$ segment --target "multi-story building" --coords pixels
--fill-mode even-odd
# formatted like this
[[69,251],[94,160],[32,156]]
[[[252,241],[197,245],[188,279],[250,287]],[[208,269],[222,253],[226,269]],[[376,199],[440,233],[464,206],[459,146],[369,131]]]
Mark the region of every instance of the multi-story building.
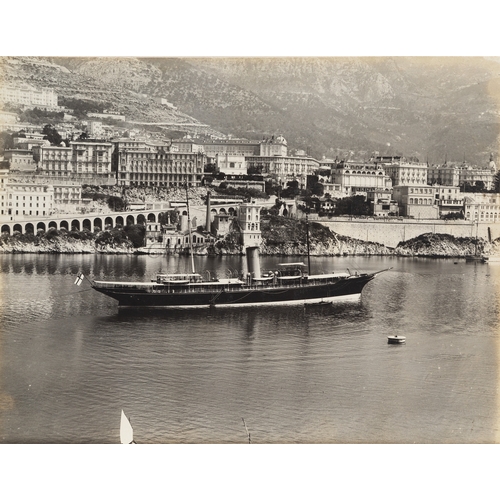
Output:
[[72,162],[73,158],[73,148],[49,145],[45,145],[41,146],[33,146],[33,156],[38,168],[38,171],[44,174],[54,176],[68,177],[73,175],[73,166]]
[[281,135],[275,138],[273,135],[270,139],[265,139],[260,142],[259,152],[259,156],[269,157],[272,156],[287,156],[288,152],[287,146],[287,142],[284,137]]
[[173,152],[167,147],[163,148],[159,147],[155,150],[139,149],[127,149],[117,152],[117,183],[124,186],[137,185],[152,186],[181,187],[186,184],[191,187],[200,187],[202,182],[204,163],[204,155],[200,153]]
[[412,217],[418,219],[435,219],[439,218],[439,209],[436,198],[437,188],[433,186],[423,185],[415,185],[411,186],[407,185],[399,185],[393,187],[392,197],[398,204],[400,208],[400,214],[408,217]]
[[307,176],[313,174],[317,169],[320,163],[315,159],[308,156],[245,156],[249,171],[250,168],[264,175],[273,178],[276,183],[286,187],[287,183],[294,180],[298,182],[301,189],[305,189],[307,184]]
[[[245,156],[254,155],[258,155],[260,151],[260,141],[252,141],[244,139],[211,140],[211,141],[195,139],[193,143],[202,146],[208,162],[214,162],[217,154],[241,155]],[[173,141],[173,145],[177,145],[179,141]]]
[[440,216],[452,213],[457,213],[462,212],[464,205],[464,200],[466,193],[460,192],[460,187],[447,185],[443,186],[437,185],[433,187],[436,189],[435,196],[439,209]]
[[72,150],[72,165],[74,174],[81,176],[96,176],[104,178],[112,178],[111,160],[113,144],[106,142],[80,141],[73,141],[69,143]]
[[366,192],[367,200],[370,204],[372,213],[373,215],[378,217],[380,216],[399,215],[399,206],[397,202],[391,199],[391,194],[390,190],[374,189]]
[[332,170],[332,183],[338,185],[342,186],[342,196],[352,196],[358,193],[362,193],[374,190],[384,190],[392,188],[392,181],[381,166],[369,162],[367,163],[340,161]]
[[82,186],[79,182],[71,181],[56,181],[51,183],[54,190],[54,208],[59,208],[66,209],[67,211],[76,209],[82,205]]
[[158,148],[163,148],[167,146],[167,143],[154,143],[143,138],[120,138],[118,139],[114,139],[110,142],[113,144],[112,161],[112,171],[116,173],[118,170],[119,160],[121,153],[127,150],[142,151],[157,151]]
[[88,136],[94,139],[100,139],[102,138],[104,134],[104,130],[102,122],[98,121],[88,121],[87,124],[87,128]]
[[464,213],[465,219],[480,222],[496,222],[500,221],[500,193],[465,193],[464,204]]
[[23,105],[27,107],[31,107],[58,108],[58,98],[56,93],[49,89],[38,89],[30,85],[24,84],[16,87],[12,86],[0,86],[0,101],[14,103]]
[[230,155],[227,153],[223,154],[216,154],[216,165],[217,171],[223,173],[233,175],[247,175],[247,165],[245,160],[245,156],[241,155]]
[[15,216],[24,216],[28,215],[37,216],[44,216],[49,215],[53,212],[54,198],[54,189],[52,185],[44,184],[20,182],[13,180],[7,180],[0,191],[0,215]]
[[37,139],[22,137],[14,137],[13,142],[14,146],[19,149],[23,149],[32,150],[34,146],[50,145],[50,141],[42,139]]
[[400,156],[390,157],[379,156],[372,159],[375,164],[383,169],[387,175],[391,178],[393,186],[403,185],[414,186],[427,184],[427,163],[419,163],[407,162],[405,158]]
[[459,186],[459,169],[457,165],[453,164],[446,163],[443,165],[429,165],[427,168],[427,183],[431,185],[454,186]]
[[29,149],[7,149],[4,153],[4,160],[10,162],[10,170],[29,171],[36,171],[36,163],[33,155],[33,151]]
[[71,177],[75,179],[92,179],[104,181],[108,181],[115,178],[111,170],[111,164],[112,144],[104,142],[84,141],[71,141],[69,147],[48,145],[38,146],[33,146],[33,155],[34,159],[37,164],[39,172],[46,175],[61,177]]
[[477,182],[483,182],[485,190],[489,190],[493,189],[495,182],[496,169],[493,161],[493,167],[489,166],[484,168],[476,167],[464,163],[458,167],[459,173],[459,186],[468,185],[476,185]]
[[203,144],[199,144],[194,141],[190,136],[180,139],[176,139],[171,141],[170,150],[173,152],[201,153],[204,153],[205,149]]

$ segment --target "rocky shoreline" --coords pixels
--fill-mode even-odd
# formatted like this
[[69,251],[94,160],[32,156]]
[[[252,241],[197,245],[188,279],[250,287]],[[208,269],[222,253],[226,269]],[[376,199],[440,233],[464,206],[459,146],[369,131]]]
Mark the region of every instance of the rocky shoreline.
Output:
[[[391,256],[449,258],[463,258],[477,254],[500,254],[500,239],[490,243],[480,238],[457,238],[447,234],[428,233],[407,241],[399,243],[395,249],[376,243],[363,241],[332,233],[328,230],[329,234],[315,234],[313,230],[310,240],[310,256]],[[135,248],[131,241],[99,243],[98,238],[79,239],[66,234],[47,239],[42,235],[24,235],[4,236],[0,237],[0,253],[9,254],[21,253],[32,254],[50,253],[59,254],[161,254],[171,253],[159,245]],[[263,241],[260,247],[260,255],[295,256],[307,256],[307,242],[300,238],[284,238],[285,235],[270,236],[263,233]],[[235,237],[219,241],[214,244],[198,246],[193,252],[198,255],[243,255],[243,247],[235,242]]]

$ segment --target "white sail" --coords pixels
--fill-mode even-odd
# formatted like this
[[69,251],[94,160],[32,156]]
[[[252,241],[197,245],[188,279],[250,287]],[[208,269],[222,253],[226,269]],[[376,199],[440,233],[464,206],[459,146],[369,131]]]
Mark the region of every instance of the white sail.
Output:
[[126,416],[123,409],[121,414],[120,433],[120,438],[121,444],[133,444],[133,429],[129,420]]

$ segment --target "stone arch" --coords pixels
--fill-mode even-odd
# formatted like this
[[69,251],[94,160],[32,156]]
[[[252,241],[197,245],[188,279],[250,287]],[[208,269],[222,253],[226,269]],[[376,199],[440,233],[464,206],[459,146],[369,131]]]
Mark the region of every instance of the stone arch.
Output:
[[34,227],[32,223],[27,223],[25,226],[25,232],[28,233],[34,234]]
[[[144,214],[139,214],[137,217],[137,224],[140,224],[145,225],[146,221],[146,216],[145,218]],[[152,222],[156,222],[154,221],[149,221]]]
[[40,228],[41,229],[44,231],[46,230],[46,226],[44,222],[39,222],[37,225],[37,232]]
[[148,213],[147,220],[149,222],[156,222],[156,214],[152,213],[151,213],[149,215]]
[[76,219],[74,219],[71,223],[71,230],[75,230],[79,231],[80,229],[80,221]]
[[212,214],[217,214],[217,210],[214,208],[212,208],[211,211]]
[[227,213],[225,208],[223,207],[221,207],[220,210],[220,212],[218,213],[226,215]]
[[82,223],[82,228],[91,231],[92,229],[92,224],[90,220],[91,219],[84,219]]
[[234,216],[236,213],[236,211],[234,207],[230,207],[228,210],[228,214],[232,216]]
[[57,222],[55,221],[50,221],[48,224],[48,229],[53,228],[57,229]]
[[111,217],[106,217],[104,223],[105,227],[109,226],[113,227],[114,223],[113,225],[113,218]]
[[61,221],[60,222],[60,229],[65,228],[63,229],[69,230],[69,226],[68,221],[64,220],[63,220]]
[[135,223],[135,219],[133,215],[128,215],[126,218],[126,225],[134,225]]
[[15,224],[13,230],[13,232],[17,232],[16,231],[20,233],[23,233],[22,226],[19,224]]
[[94,232],[99,231],[101,231],[103,228],[102,219],[100,218],[95,218],[93,222],[93,224]]
[[183,210],[182,215],[186,215],[187,217],[188,213],[187,215],[187,210]]
[[117,216],[115,220],[117,226],[118,224],[122,226],[124,225],[124,220],[122,216]]
[[1,229],[1,233],[5,233],[4,232],[10,235],[10,226],[8,225],[2,225]]

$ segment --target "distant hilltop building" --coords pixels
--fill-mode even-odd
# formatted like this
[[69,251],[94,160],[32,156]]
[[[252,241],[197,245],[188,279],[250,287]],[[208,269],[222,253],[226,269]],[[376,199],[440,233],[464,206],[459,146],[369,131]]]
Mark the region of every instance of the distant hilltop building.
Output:
[[178,108],[164,98],[162,97],[153,97],[153,100],[158,103],[167,107],[171,109],[175,110]]
[[0,101],[19,104],[29,107],[39,107],[58,108],[58,96],[54,91],[47,89],[38,89],[30,85],[24,84],[18,87],[10,86],[0,86]]

